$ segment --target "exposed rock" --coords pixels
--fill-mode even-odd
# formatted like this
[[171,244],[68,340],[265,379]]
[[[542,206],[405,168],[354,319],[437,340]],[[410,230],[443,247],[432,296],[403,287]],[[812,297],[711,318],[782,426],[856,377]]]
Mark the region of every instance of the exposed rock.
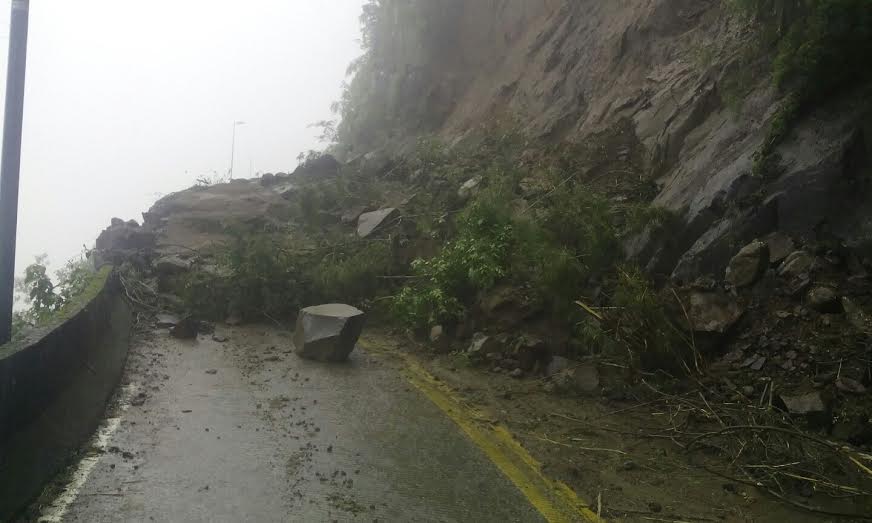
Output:
[[359,237],[366,238],[370,236],[399,215],[399,211],[394,208],[387,208],[359,215],[357,232]]
[[476,193],[482,181],[482,176],[476,176],[464,182],[458,190],[458,196],[462,201],[466,201]]
[[190,315],[178,321],[170,330],[170,335],[179,339],[195,339],[199,332],[200,322],[194,319]]
[[116,218],[112,220],[112,225],[101,233],[96,242],[96,246],[97,250],[110,251],[146,250],[155,248],[155,234],[140,227],[134,227]]
[[521,335],[515,343],[513,353],[515,358],[519,363],[520,368],[528,372],[534,369],[538,363],[544,367],[549,359],[549,353],[545,341],[537,337],[528,335]]
[[599,373],[595,365],[589,364],[582,364],[575,367],[562,370],[551,377],[551,380],[556,390],[563,393],[574,394],[593,395],[599,393],[600,389],[600,382]]
[[293,341],[296,354],[303,358],[321,361],[338,362],[346,360],[355,347],[357,341],[363,329],[365,318],[364,313],[356,308],[345,304],[326,304],[302,309],[298,315]]
[[213,334],[212,336],[212,340],[218,343],[224,343],[228,341],[229,337],[225,335]]
[[769,254],[769,249],[766,243],[759,241],[754,241],[743,248],[732,259],[727,267],[725,279],[730,283],[736,287],[745,287],[753,284],[764,274],[770,263]]
[[571,360],[562,356],[553,356],[550,361],[545,370],[545,376],[551,376],[571,367],[573,363]]
[[828,408],[820,392],[815,391],[807,393],[794,395],[783,394],[779,396],[781,400],[790,414],[805,416],[816,418],[827,418],[829,413]]
[[763,241],[765,241],[769,250],[769,258],[771,263],[778,264],[788,257],[795,249],[795,245],[793,241],[789,236],[779,232],[775,232],[765,237]]
[[520,368],[515,368],[509,375],[513,378],[519,379],[523,377],[524,375],[524,371]]
[[430,342],[436,344],[440,343],[444,338],[444,330],[442,325],[436,325],[431,328],[430,332],[429,337]]
[[741,317],[744,311],[735,299],[723,293],[715,293],[693,292],[690,298],[690,307],[688,312],[693,328],[697,332],[722,334],[727,332]]
[[808,306],[820,312],[827,313],[836,313],[841,311],[841,306],[838,295],[832,288],[823,286],[817,286],[808,293],[806,302]]
[[872,320],[855,302],[844,296],[841,300],[842,305],[844,309],[848,320],[851,325],[858,330],[865,333],[872,333]]
[[521,322],[536,314],[539,310],[537,303],[529,298],[521,289],[507,285],[499,285],[479,295],[479,306],[484,317],[489,322],[503,328],[514,328]]
[[865,386],[858,381],[848,377],[840,376],[835,383],[836,387],[839,391],[855,394],[865,394],[867,390]]
[[155,325],[158,328],[170,328],[178,324],[179,320],[176,316],[169,314],[158,314],[156,318]]
[[474,334],[470,346],[467,350],[467,354],[474,358],[484,358],[491,354],[495,354],[501,351],[502,347],[498,340],[494,337],[488,336],[479,332]]
[[334,156],[327,154],[322,154],[318,156],[307,160],[297,167],[291,176],[295,178],[305,179],[310,178],[320,178],[322,179],[335,176],[340,172],[341,165]]
[[809,274],[814,266],[815,260],[813,256],[805,251],[795,251],[786,257],[778,273],[781,276],[789,278],[800,278]]
[[353,224],[357,222],[362,214],[367,210],[367,206],[356,206],[344,212],[340,218],[341,223],[347,225]]
[[155,270],[159,275],[168,276],[176,275],[188,272],[192,267],[193,263],[192,260],[184,259],[175,255],[169,255],[157,259],[153,264]]

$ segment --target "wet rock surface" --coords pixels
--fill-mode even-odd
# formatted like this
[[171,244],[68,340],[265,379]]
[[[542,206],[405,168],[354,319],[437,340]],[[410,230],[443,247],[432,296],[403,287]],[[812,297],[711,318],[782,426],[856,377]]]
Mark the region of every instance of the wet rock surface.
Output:
[[358,219],[357,235],[361,238],[368,238],[377,232],[383,227],[399,216],[399,211],[394,208],[379,209],[381,210],[361,214]]
[[743,248],[730,262],[726,271],[726,281],[737,287],[745,287],[753,284],[760,278],[769,266],[770,259],[769,248],[766,243],[759,241],[755,241]]
[[303,358],[327,362],[340,362],[345,361],[353,350],[363,329],[365,318],[364,313],[355,307],[343,304],[326,304],[302,309],[298,315],[293,342],[296,354]]

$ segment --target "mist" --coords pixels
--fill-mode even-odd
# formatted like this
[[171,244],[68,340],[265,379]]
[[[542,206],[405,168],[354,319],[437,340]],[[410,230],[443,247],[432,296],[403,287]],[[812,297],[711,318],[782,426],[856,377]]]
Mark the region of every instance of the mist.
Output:
[[[47,254],[52,271],[90,246],[112,217],[141,220],[141,215],[158,197],[193,185],[198,177],[225,176],[230,168],[232,122],[245,121],[237,130],[234,177],[293,170],[299,152],[321,147],[311,123],[333,117],[328,106],[339,97],[348,62],[360,54],[358,18],[364,0],[252,0],[245,2],[222,0],[92,0],[84,3],[65,0],[33,0],[31,4],[16,268],[18,274],[41,253]],[[2,1],[1,64],[5,73],[10,1]]]

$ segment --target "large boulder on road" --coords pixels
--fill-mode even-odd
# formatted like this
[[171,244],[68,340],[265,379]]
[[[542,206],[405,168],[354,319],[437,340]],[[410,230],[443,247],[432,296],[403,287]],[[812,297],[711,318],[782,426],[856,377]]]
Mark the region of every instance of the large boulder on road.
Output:
[[352,306],[343,304],[325,304],[306,308],[301,310],[298,316],[293,340],[296,353],[302,358],[328,362],[338,362],[346,360],[354,348],[364,326],[365,316],[363,312]]

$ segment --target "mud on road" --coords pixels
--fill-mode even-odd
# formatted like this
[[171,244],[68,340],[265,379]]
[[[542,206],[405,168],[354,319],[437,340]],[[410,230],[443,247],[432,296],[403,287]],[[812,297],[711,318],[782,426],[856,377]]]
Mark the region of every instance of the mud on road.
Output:
[[290,333],[263,327],[220,328],[216,334],[188,342],[172,339],[162,330],[141,335],[132,348],[122,384],[105,422],[80,461],[31,510],[26,519],[48,521],[367,521],[544,521],[526,499],[438,408],[412,388],[396,368],[362,351],[356,351],[347,365],[325,365],[301,360],[291,352]]

